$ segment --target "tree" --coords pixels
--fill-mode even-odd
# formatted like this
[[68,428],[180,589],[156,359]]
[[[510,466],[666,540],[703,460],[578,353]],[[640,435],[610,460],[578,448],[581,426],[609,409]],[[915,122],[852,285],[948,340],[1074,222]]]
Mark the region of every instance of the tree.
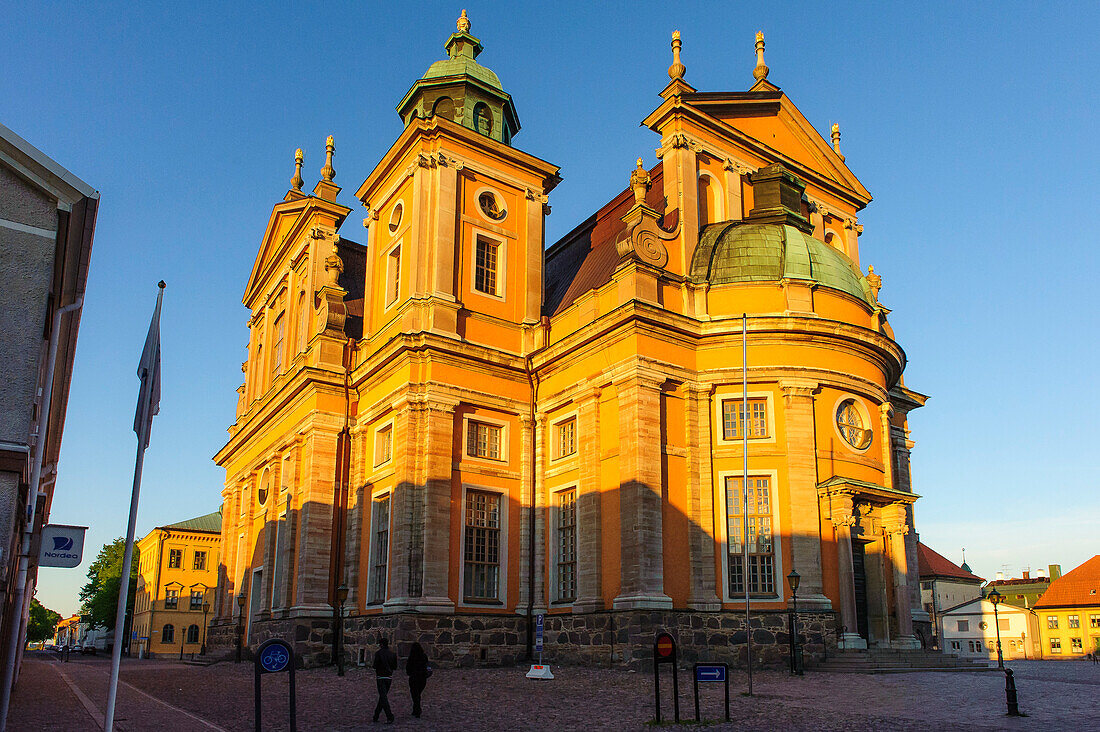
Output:
[[[96,558],[90,566],[87,574],[89,581],[80,591],[80,598],[82,602],[81,615],[86,616],[91,627],[100,627],[110,630],[114,628],[118,602],[118,595],[124,555],[125,540],[120,537],[102,547]],[[132,611],[137,583],[138,550],[135,544],[132,560],[127,605],[127,609]]]
[[47,640],[53,636],[57,625],[61,619],[60,614],[43,606],[36,598],[32,598],[29,614],[26,640],[33,643]]

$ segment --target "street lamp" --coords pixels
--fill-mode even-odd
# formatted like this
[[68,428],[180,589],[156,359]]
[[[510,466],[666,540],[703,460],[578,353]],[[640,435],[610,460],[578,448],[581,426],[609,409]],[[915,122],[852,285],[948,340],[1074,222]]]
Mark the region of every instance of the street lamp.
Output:
[[994,588],[989,594],[987,598],[993,605],[995,614],[995,619],[997,643],[997,650],[998,668],[1004,670],[1000,636],[999,632],[998,607],[1004,597]]
[[797,591],[800,581],[800,575],[793,569],[787,576],[787,581],[792,593],[792,611],[790,615],[789,631],[790,639],[790,671],[791,675],[803,675],[800,654],[800,650],[797,639]]
[[246,596],[243,590],[237,597],[237,604],[239,608],[237,626],[237,645],[235,662],[240,663],[242,659],[243,627],[243,615],[246,602]]
[[207,616],[210,606],[210,602],[204,602],[202,606],[204,615],[203,632],[203,636],[200,654],[204,656],[206,652],[206,643],[205,645],[207,628]]
[[343,609],[348,596],[348,586],[342,585],[336,589],[336,596],[338,607],[337,621],[334,636],[336,665],[337,663],[338,676],[344,676],[345,671],[344,667],[343,650]]

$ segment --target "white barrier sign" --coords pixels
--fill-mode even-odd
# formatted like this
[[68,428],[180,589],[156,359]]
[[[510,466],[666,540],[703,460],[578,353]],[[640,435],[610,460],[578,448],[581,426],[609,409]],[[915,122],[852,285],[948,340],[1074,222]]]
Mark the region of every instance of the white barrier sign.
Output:
[[42,530],[41,545],[38,565],[44,567],[51,567],[72,568],[76,567],[81,563],[86,527],[62,525],[45,525]]

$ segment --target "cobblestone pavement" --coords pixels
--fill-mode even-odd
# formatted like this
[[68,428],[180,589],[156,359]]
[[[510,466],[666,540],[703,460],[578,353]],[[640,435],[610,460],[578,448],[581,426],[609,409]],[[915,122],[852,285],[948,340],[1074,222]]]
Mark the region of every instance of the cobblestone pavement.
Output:
[[[927,673],[878,675],[810,673],[799,679],[772,670],[754,674],[754,697],[743,696],[747,680],[743,671],[731,674],[731,725],[716,722],[722,717],[721,684],[704,685],[703,714],[711,729],[900,730],[957,729],[982,730],[1100,730],[1100,667],[1082,662],[1010,662],[1017,676],[1023,718],[1005,718],[1004,677],[1001,673]],[[486,669],[439,669],[425,691],[425,715],[420,721],[411,717],[407,682],[399,676],[390,695],[399,728],[425,730],[519,729],[549,730],[644,729],[653,716],[653,674],[577,667],[554,667],[555,681],[527,681],[522,667]],[[250,730],[253,726],[253,667],[247,663],[194,667],[170,661],[124,660],[119,698],[119,730]],[[100,729],[58,673],[62,672],[102,715],[110,660],[102,657],[61,664],[44,658],[28,659],[14,699],[10,729]],[[297,672],[298,720],[300,730],[351,730],[369,728],[376,698],[373,672],[352,667],[341,680],[331,667]],[[264,677],[265,730],[287,729],[287,676]],[[680,670],[681,720],[694,719],[690,670]],[[664,718],[672,718],[671,678],[663,675]]]

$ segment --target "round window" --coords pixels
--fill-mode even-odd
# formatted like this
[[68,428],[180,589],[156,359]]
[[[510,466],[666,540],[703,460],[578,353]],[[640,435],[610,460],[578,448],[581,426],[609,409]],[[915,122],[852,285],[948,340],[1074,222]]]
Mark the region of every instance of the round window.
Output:
[[488,218],[494,221],[499,221],[504,219],[507,213],[495,194],[489,191],[485,191],[479,195],[478,200],[479,206],[483,214]]
[[400,225],[403,215],[403,202],[398,202],[395,206],[391,214],[388,225],[389,231],[392,233],[396,232]]
[[836,416],[836,426],[841,435],[850,446],[858,450],[864,450],[870,445],[872,437],[872,431],[866,423],[859,407],[854,399],[846,399],[839,405]]

